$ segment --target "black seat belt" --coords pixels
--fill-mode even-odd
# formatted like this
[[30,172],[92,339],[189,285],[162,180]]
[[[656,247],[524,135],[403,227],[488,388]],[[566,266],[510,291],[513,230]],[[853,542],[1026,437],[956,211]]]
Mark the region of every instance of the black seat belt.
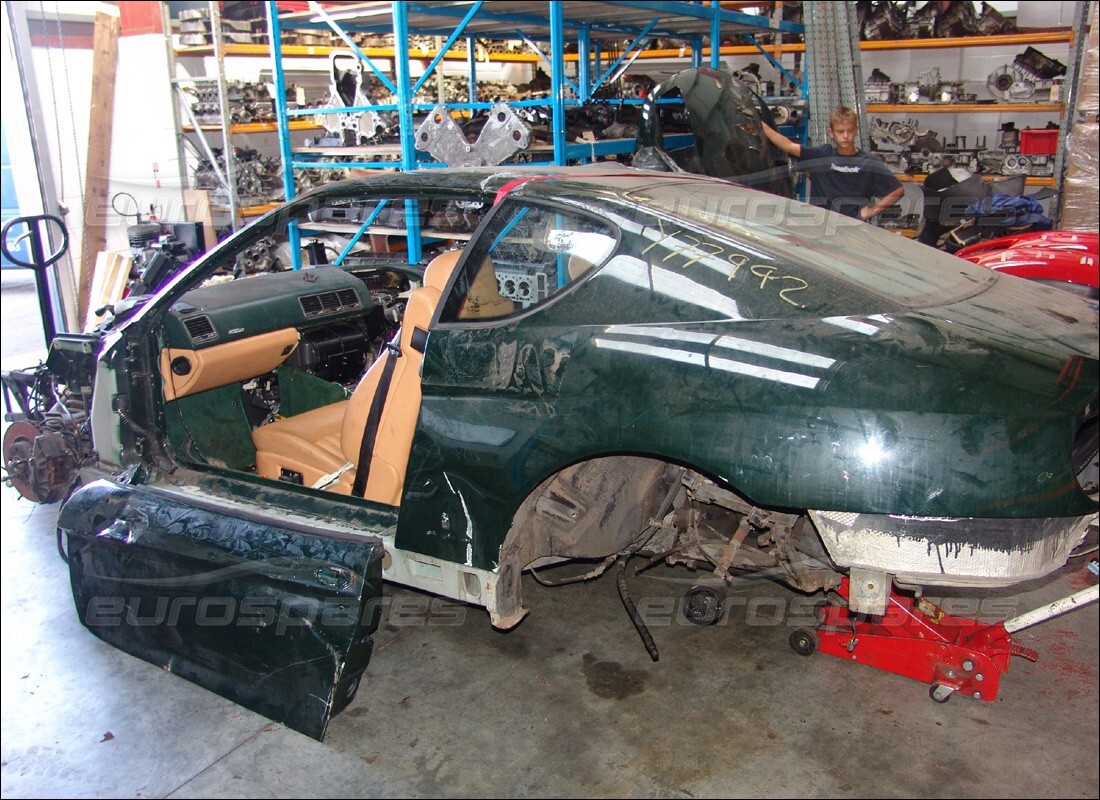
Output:
[[359,454],[355,478],[351,495],[358,497],[364,497],[373,452],[380,424],[382,413],[387,397],[391,380],[397,361],[401,354],[399,346],[391,342],[386,344],[386,361],[376,389],[368,415]]

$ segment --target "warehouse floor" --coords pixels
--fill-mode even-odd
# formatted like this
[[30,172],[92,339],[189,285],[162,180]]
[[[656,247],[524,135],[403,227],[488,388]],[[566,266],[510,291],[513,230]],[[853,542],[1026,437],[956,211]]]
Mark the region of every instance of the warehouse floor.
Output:
[[[773,583],[744,581],[734,585],[728,618],[708,629],[686,624],[676,605],[693,575],[660,566],[631,579],[631,592],[647,618],[662,656],[651,662],[618,599],[613,577],[555,589],[525,583],[531,617],[509,634],[493,631],[483,611],[393,587],[360,695],[318,743],[97,640],[78,621],[53,532],[57,506],[35,506],[5,487],[2,496],[2,792],[4,797],[626,796],[815,797],[1097,797],[1099,607],[1093,605],[1020,633],[1017,641],[1041,652],[1038,664],[1015,658],[993,704],[960,697],[936,705],[920,683],[820,654],[807,658],[792,653],[786,638],[813,603]],[[1047,578],[1010,592],[952,592],[946,609],[992,621],[1033,608],[1092,584],[1082,558]],[[42,353],[31,273],[3,270],[3,369],[31,365]]]

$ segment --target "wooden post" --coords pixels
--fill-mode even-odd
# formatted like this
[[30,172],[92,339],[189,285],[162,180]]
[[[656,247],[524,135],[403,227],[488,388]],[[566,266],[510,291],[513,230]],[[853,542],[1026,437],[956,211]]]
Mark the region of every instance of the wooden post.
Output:
[[97,256],[106,249],[106,231],[113,118],[120,24],[119,17],[97,12],[94,26],[91,100],[84,198],[84,225],[81,250],[81,265],[78,296],[78,320],[86,320]]

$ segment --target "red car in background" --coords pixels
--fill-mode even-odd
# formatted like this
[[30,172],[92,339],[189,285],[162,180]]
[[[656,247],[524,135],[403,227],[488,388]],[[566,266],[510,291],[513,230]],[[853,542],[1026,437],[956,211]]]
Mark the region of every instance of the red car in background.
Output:
[[985,241],[966,247],[956,253],[960,257],[994,270],[1024,278],[1052,284],[1092,299],[1100,298],[1100,235],[1093,233],[1055,230],[1023,233]]

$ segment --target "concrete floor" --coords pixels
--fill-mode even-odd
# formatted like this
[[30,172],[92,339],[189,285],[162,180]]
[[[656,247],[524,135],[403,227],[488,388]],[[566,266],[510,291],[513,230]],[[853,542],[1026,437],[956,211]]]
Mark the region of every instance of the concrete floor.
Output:
[[[1018,641],[1041,652],[1038,664],[1015,658],[993,704],[958,697],[941,706],[930,701],[925,685],[820,654],[804,658],[791,652],[786,639],[811,603],[776,584],[746,581],[735,585],[729,618],[712,628],[684,623],[676,606],[692,575],[660,566],[631,580],[633,597],[645,611],[662,657],[651,663],[627,618],[611,578],[552,590],[526,583],[530,617],[510,634],[494,632],[484,612],[394,587],[363,687],[354,703],[331,723],[326,741],[320,744],[101,642],[79,624],[55,541],[56,506],[35,506],[4,487],[2,504],[2,793],[4,797],[327,797],[331,796],[562,797],[1098,797],[1098,606],[1091,606],[1020,633]],[[995,621],[1068,594],[1093,582],[1080,558],[1050,577],[1008,593],[951,593],[947,610]],[[24,319],[35,319],[33,282],[3,271],[3,368],[34,364],[41,339]]]

